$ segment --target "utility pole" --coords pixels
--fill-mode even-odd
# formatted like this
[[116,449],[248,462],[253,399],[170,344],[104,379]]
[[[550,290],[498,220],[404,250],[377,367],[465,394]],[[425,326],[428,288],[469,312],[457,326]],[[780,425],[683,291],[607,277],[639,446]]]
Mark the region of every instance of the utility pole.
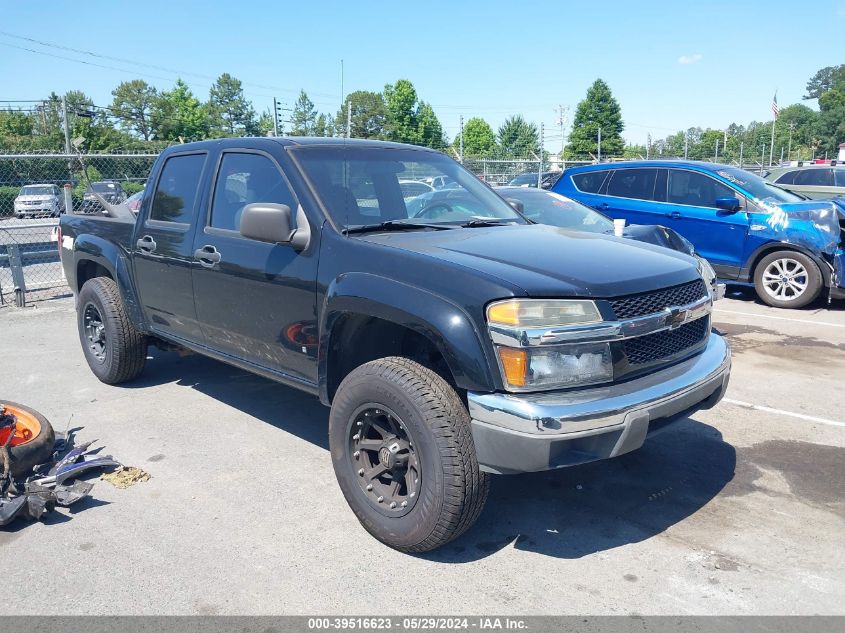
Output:
[[544,146],[544,124],[545,123],[541,122],[540,129],[539,167],[538,172],[538,181],[537,185],[538,189],[542,189],[543,160]]
[[66,99],[63,95],[62,100],[62,111],[63,125],[65,141],[65,153],[70,155],[71,151],[69,125],[68,119]]
[[600,164],[601,160],[601,127],[599,127],[598,130],[598,134],[597,141],[598,139],[597,148],[597,160]]
[[649,160],[650,151],[651,139],[651,134],[649,133],[647,134],[646,155],[646,160]]
[[760,175],[762,178],[763,173],[763,169],[765,160],[765,145],[761,146],[761,152],[760,171]]
[[274,136],[279,137],[278,118],[278,107],[277,100],[274,96],[273,101],[273,110],[274,114],[273,118]]
[[742,169],[743,167],[743,155],[744,143],[740,142],[739,163],[739,168]]
[[719,146],[719,139],[717,137],[715,145],[715,149],[714,162],[718,162]]
[[347,116],[346,137],[351,139],[351,97],[347,102]]
[[460,133],[459,156],[459,162],[463,165],[464,143],[464,130],[463,117],[461,114],[460,119]]
[[685,131],[684,142],[684,159],[687,160],[688,158],[688,147],[689,133]]
[[565,141],[564,130],[567,119],[567,114],[568,108],[564,108],[560,103],[557,109],[558,113],[558,117],[557,122],[560,128],[561,142],[561,158],[563,158],[563,154],[565,150],[566,143]]

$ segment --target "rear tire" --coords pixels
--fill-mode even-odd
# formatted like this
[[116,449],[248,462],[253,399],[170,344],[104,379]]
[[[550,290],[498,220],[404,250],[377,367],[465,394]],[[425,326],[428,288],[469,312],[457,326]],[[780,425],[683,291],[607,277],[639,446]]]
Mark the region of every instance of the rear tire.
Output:
[[824,285],[822,274],[816,263],[809,257],[796,251],[784,250],[771,253],[761,259],[754,270],[754,283],[758,297],[765,303],[771,306],[781,308],[801,308],[811,303],[817,299]]
[[92,371],[98,379],[107,384],[117,384],[134,379],[142,372],[146,361],[147,345],[146,337],[139,333],[130,320],[115,282],[108,277],[98,277],[89,280],[84,284],[78,298],[77,311],[78,330],[85,357]]
[[[386,545],[404,552],[423,552],[435,549],[459,536],[475,523],[482,510],[489,491],[489,475],[479,469],[472,437],[468,412],[455,390],[436,372],[406,358],[389,357],[366,363],[354,370],[342,381],[332,404],[329,427],[329,437],[333,466],[342,491],[350,507],[365,529]],[[383,450],[395,448],[398,456],[391,469],[374,479],[369,479],[372,472],[390,462],[391,457],[383,458]],[[392,428],[390,433],[380,434],[377,427]]]
[[40,425],[39,433],[26,443],[9,447],[9,453],[11,458],[10,471],[13,478],[23,477],[29,474],[35,466],[48,462],[53,454],[55,443],[55,436],[53,428],[47,419],[40,413],[28,407],[14,402],[0,400],[0,405],[13,407],[34,417]]

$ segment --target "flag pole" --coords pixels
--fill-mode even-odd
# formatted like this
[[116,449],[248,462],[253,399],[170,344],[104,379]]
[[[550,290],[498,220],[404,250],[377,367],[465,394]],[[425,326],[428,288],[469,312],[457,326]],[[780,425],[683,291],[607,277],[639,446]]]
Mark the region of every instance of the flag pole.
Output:
[[775,134],[775,128],[776,116],[773,120],[772,124],[771,141],[770,145],[769,164],[770,168],[772,166],[773,154],[773,150]]

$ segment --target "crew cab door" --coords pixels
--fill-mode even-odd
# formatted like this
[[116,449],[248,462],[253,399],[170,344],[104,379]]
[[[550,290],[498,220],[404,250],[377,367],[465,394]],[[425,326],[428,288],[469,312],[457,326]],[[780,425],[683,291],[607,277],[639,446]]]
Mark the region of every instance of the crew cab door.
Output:
[[295,212],[298,202],[278,162],[269,154],[255,150],[234,149],[222,151],[219,155],[206,214],[202,219],[193,244],[195,305],[208,347],[225,356],[307,383],[317,383],[316,289],[319,231],[312,231],[312,241],[304,251],[297,251],[289,244],[268,243],[245,238],[239,233],[241,212],[247,204],[260,202],[286,204]]
[[207,153],[171,154],[165,161],[153,186],[151,199],[145,199],[136,230],[133,248],[134,279],[147,323],[152,331],[163,335],[167,338],[198,343],[203,342],[203,334],[199,326],[193,298],[192,270],[194,266],[193,241],[204,169],[207,161]]
[[717,208],[714,203],[720,198],[734,197],[745,203],[744,196],[727,185],[704,173],[687,169],[671,168],[668,175],[668,188],[665,204],[655,205],[665,208],[663,223],[688,239],[695,247],[697,253],[711,263],[720,277],[735,278],[744,262],[745,242],[748,230],[748,217],[744,207],[741,211],[730,212]]

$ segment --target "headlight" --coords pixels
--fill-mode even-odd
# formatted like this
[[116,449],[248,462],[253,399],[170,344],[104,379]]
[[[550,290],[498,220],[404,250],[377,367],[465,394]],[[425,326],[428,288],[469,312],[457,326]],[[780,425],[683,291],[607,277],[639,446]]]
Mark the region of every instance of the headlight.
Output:
[[701,277],[709,284],[714,283],[716,278],[716,274],[714,270],[707,260],[703,259],[702,257],[696,256],[698,263],[698,271]]
[[515,391],[522,391],[558,388],[607,382],[613,380],[613,368],[610,344],[606,342],[596,343],[567,344],[557,346],[525,348],[497,347],[503,377],[508,388]]
[[533,328],[552,327],[577,324],[599,323],[602,319],[598,309],[593,301],[585,300],[546,300],[518,299],[497,302],[490,304],[487,309],[487,318],[489,324],[527,328]]
[[[609,342],[595,343],[578,343],[542,346],[513,347],[506,344],[496,346],[498,359],[503,378],[508,389],[514,391],[525,391],[558,388],[611,381],[613,377],[613,366]],[[523,338],[524,330],[551,328],[598,323],[603,321],[595,302],[588,300],[546,300],[518,299],[495,302],[487,307],[487,320],[492,332],[500,333],[507,332],[514,342]]]

